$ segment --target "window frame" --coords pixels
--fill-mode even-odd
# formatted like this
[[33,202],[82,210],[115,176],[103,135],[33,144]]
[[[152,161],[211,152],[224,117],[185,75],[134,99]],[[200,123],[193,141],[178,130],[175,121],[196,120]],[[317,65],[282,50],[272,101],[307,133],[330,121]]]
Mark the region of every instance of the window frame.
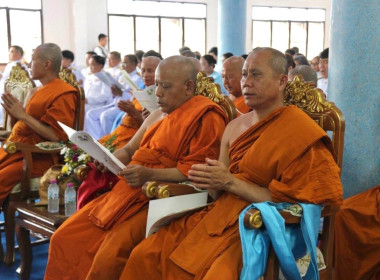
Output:
[[[204,21],[205,34],[204,43],[204,50],[203,48],[204,53],[206,52],[207,42],[207,17],[204,18],[186,17],[160,16],[153,16],[133,14],[122,14],[108,13],[107,11],[107,16],[108,34],[110,34],[110,18],[111,16],[116,17],[120,16],[121,17],[132,17],[133,19],[133,28],[134,36],[133,34],[134,42],[134,50],[136,53],[136,19],[137,17],[144,18],[154,18],[158,19],[158,38],[159,48],[158,52],[161,53],[162,47],[161,41],[162,43],[161,36],[162,33],[161,28],[161,19],[174,19],[181,20],[182,28],[182,47],[184,46],[185,40],[185,20],[199,20]],[[195,3],[196,4],[202,4],[206,5],[206,15],[207,13],[207,4],[201,3]],[[194,3],[186,2],[179,2],[181,3],[190,4],[194,4]]]
[[[8,51],[12,45],[11,25],[10,20],[10,11],[12,10],[17,11],[36,12],[40,12],[41,39],[41,44],[44,43],[44,39],[43,16],[42,9],[43,11],[43,5],[42,0],[41,1],[41,9],[31,9],[19,8],[15,8],[0,6],[0,10],[5,10],[6,12],[7,29],[8,47]],[[1,62],[0,60],[0,65],[5,65],[9,62]]]
[[[325,31],[326,23],[326,19],[323,21],[318,21],[312,20],[312,21],[290,20],[276,20],[270,19],[272,20],[266,19],[268,20],[260,19],[255,19],[251,18],[251,43],[253,48],[253,42],[254,36],[253,34],[254,22],[269,22],[270,24],[270,47],[272,47],[273,37],[273,22],[287,22],[288,24],[289,31],[288,44],[288,48],[291,48],[290,44],[291,42],[291,24],[294,23],[306,23],[306,37],[305,54],[304,54],[307,58],[308,54],[309,34],[309,23],[319,23],[323,24],[323,38],[322,43],[324,47],[326,36]],[[322,8],[308,8],[296,7],[292,7],[264,6],[258,6],[252,5],[251,9],[255,7],[263,7],[276,8],[301,9],[314,10],[312,9],[324,10],[326,16],[326,9]]]

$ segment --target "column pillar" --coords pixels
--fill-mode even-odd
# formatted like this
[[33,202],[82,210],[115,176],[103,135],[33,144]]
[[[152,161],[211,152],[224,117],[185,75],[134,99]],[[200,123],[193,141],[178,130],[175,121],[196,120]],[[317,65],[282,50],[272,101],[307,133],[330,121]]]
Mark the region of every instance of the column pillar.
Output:
[[231,52],[235,55],[239,56],[245,53],[246,33],[246,0],[219,0],[218,5],[218,61],[221,61],[222,54],[227,52]]
[[332,18],[329,60],[329,99],[335,102],[345,116],[346,122],[345,141],[342,176],[345,198],[380,184],[380,62],[380,16],[380,6],[377,0],[358,1],[344,0],[332,0]]

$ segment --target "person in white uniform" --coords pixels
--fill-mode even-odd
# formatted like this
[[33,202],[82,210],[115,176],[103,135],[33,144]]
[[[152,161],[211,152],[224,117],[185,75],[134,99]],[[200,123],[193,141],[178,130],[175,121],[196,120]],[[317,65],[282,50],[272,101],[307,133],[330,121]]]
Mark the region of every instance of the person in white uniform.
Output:
[[328,91],[328,64],[329,48],[327,48],[321,52],[320,56],[319,65],[319,69],[321,74],[321,78],[318,79],[318,83],[317,87],[322,90],[326,95],[326,99],[328,95],[327,89]]
[[103,70],[105,59],[100,56],[95,55],[90,58],[90,67],[91,73],[85,81],[84,86],[85,98],[86,96],[85,112],[84,131],[89,132],[93,137],[97,138],[97,130],[99,130],[99,127],[93,127],[89,121],[89,113],[91,116],[91,111],[95,110],[99,110],[99,108],[103,108],[103,106],[111,103],[113,98],[112,99],[112,94],[109,86],[102,82],[95,74]]

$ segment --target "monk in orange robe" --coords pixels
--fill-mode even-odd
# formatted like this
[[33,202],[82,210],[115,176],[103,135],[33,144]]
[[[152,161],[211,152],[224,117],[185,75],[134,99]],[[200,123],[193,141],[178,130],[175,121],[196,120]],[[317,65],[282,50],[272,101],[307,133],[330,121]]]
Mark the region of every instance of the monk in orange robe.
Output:
[[336,216],[335,221],[335,267],[334,274],[336,279],[369,280],[376,280],[380,279],[380,185],[373,188],[353,196],[344,200],[342,206]]
[[215,103],[203,96],[194,96],[197,72],[189,59],[181,56],[174,56],[163,60],[159,65],[156,71],[156,95],[160,109],[153,112],[144,122],[139,130],[128,144],[114,153],[121,161],[128,165],[120,174],[120,180],[111,191],[92,201],[67,220],[56,232],[51,239],[48,263],[44,279],[118,279],[134,246],[145,238],[148,199],[141,191],[141,187],[147,180],[181,181],[186,180],[188,171],[194,163],[204,163],[205,157],[218,158],[221,139],[227,119],[222,109]]
[[[59,121],[69,126],[73,127],[77,97],[77,90],[57,77],[60,69],[61,51],[57,45],[53,44],[43,44],[36,49],[32,57],[32,79],[39,79],[43,86],[35,92],[28,102],[25,109],[22,104],[15,99],[11,94],[5,93],[2,97],[4,109],[17,121],[13,127],[11,134],[7,141],[19,142],[33,144],[45,141],[62,141],[67,140],[67,135],[56,122]],[[21,181],[23,161],[23,155],[19,152],[12,154],[8,154],[2,147],[0,150],[0,206],[12,189],[14,185]],[[41,177],[47,169],[57,161],[57,157],[46,154],[38,154],[33,157],[32,177]]]
[[342,187],[339,177],[339,170],[332,155],[331,142],[325,132],[310,118],[295,106],[283,107],[283,95],[287,81],[285,56],[279,51],[269,48],[257,48],[248,57],[243,68],[242,87],[244,98],[253,111],[233,120],[226,128],[222,141],[219,161],[207,159],[205,164],[195,164],[189,172],[189,178],[198,187],[208,189],[216,201],[201,211],[176,220],[141,242],[132,252],[120,279],[208,279],[224,279],[229,280],[238,279],[242,265],[242,254],[238,224],[238,218],[241,211],[252,202],[272,201],[277,202],[297,202],[320,203],[328,205],[338,205],[342,203]]
[[240,83],[242,76],[242,68],[244,64],[244,59],[239,56],[232,56],[224,61],[222,71],[222,77],[224,86],[229,94],[229,96],[233,102],[237,110],[237,117],[248,112],[252,109],[246,105],[245,102]]
[[[131,101],[133,102],[120,100],[118,104],[119,108],[126,113],[123,117],[120,125],[111,133],[101,138],[99,142],[108,148],[114,146],[116,151],[127,144],[138,130],[142,123],[144,118],[142,112],[142,107],[135,98]],[[97,171],[92,164],[89,164],[91,168],[87,177],[80,186],[77,193],[77,208],[79,209],[95,198],[113,188],[118,180],[117,176],[113,174],[104,174]],[[143,81],[146,87],[154,84],[155,72],[156,69],[161,60],[160,58],[153,56],[142,57],[141,72]],[[119,95],[121,94],[121,90],[113,86],[112,91]]]

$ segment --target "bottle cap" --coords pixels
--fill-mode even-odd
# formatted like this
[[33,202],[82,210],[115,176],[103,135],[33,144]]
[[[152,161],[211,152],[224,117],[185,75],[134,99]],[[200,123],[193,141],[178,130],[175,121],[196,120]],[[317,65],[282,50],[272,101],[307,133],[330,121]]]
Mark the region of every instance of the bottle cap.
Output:
[[52,184],[56,183],[57,182],[56,179],[51,179],[50,182]]
[[73,187],[73,183],[69,182],[68,184],[67,182],[67,187]]

